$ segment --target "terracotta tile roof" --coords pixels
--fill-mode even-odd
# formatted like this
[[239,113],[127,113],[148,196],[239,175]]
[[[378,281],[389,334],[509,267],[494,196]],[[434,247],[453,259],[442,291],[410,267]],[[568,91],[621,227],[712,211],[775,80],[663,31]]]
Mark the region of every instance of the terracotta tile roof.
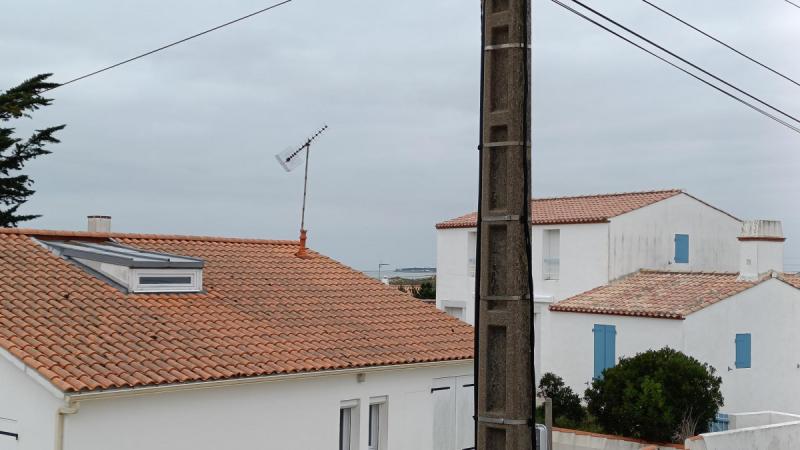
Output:
[[[295,258],[296,242],[197,237],[60,232],[0,229],[0,346],[34,369],[64,392],[83,391],[337,369],[465,359],[472,358],[472,327],[316,252],[310,252],[311,259]],[[126,245],[205,259],[203,294],[125,294],[55,255],[32,239],[114,239]]]
[[738,273],[670,272],[642,270],[631,275],[614,281],[608,284],[564,300],[550,306],[551,311],[573,312],[635,316],[675,319],[683,319],[690,314],[752,287],[767,279],[767,275],[754,282],[737,281]]
[[[533,199],[532,204],[532,224],[559,224],[592,223],[606,222],[611,218],[643,207],[683,193],[680,189],[656,191],[622,193],[567,197]],[[477,211],[469,214],[436,224],[436,229],[455,228],[469,228],[477,226]]]
[[800,274],[796,273],[792,273],[794,274],[784,274],[780,277],[782,280],[796,288],[800,289]]

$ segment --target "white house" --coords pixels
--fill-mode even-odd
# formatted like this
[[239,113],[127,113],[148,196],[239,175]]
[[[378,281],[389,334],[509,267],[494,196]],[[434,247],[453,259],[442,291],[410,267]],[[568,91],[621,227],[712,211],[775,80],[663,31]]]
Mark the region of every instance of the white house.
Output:
[[0,229],[0,450],[210,449],[337,449],[358,450],[415,449],[458,450],[473,446],[472,327],[313,251],[305,258],[296,257],[298,242],[176,236]]
[[616,364],[621,356],[632,356],[643,351],[668,347],[681,351],[711,365],[722,378],[722,391],[726,401],[723,411],[733,413],[749,411],[778,410],[794,413],[800,412],[800,354],[797,350],[800,333],[800,276],[783,273],[783,236],[779,222],[758,221],[745,223],[738,242],[741,246],[740,271],[734,272],[668,271],[642,270],[552,305],[541,368],[559,375],[577,392],[582,393],[593,378],[602,376],[603,370]]
[[[680,190],[654,191],[538,199],[532,200],[532,245],[535,306],[536,366],[541,367],[541,348],[549,346],[548,305],[596,287],[643,268],[676,271],[737,271],[739,250],[736,240],[741,227],[740,220]],[[437,224],[437,307],[469,323],[474,323],[474,298],[477,213],[472,213]]]

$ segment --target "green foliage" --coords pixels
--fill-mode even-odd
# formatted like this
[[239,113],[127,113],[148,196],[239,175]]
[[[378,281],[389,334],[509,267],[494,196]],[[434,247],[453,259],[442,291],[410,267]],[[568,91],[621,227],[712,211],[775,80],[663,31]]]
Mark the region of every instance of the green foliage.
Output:
[[[60,142],[54,137],[54,133],[64,128],[63,125],[37,130],[26,140],[14,136],[15,129],[10,127],[0,127],[0,227],[16,227],[19,222],[30,220],[40,216],[34,215],[16,215],[17,210],[35,192],[31,188],[33,181],[29,176],[19,173],[28,161],[50,153],[45,146]],[[0,122],[8,122],[15,119],[30,118],[32,112],[51,104],[52,100],[42,97],[40,93],[59,85],[45,81],[52,74],[40,74],[0,94]]]
[[411,293],[415,298],[422,299],[436,299],[436,292],[435,285],[431,282],[423,282],[420,286],[412,289]]
[[562,378],[552,373],[548,372],[543,375],[539,383],[538,394],[541,397],[546,397],[552,400],[554,425],[569,428],[577,427],[586,420],[586,410],[582,407],[580,397],[568,386],[566,386]]
[[586,390],[589,413],[597,418],[598,422],[606,432],[654,442],[666,442],[676,439],[685,423],[697,424],[696,433],[704,433],[723,402],[723,397],[720,390],[721,378],[715,375],[714,368],[682,353],[669,348],[641,353],[631,358],[622,358],[617,366],[605,370],[602,379],[594,380],[591,388]]

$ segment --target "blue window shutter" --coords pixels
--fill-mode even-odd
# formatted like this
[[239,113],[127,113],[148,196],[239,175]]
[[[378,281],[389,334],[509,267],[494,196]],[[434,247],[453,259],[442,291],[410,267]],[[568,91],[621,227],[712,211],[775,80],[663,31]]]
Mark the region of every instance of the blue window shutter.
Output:
[[593,329],[594,337],[594,379],[601,379],[603,370],[610,368],[615,366],[616,353],[615,348],[615,343],[616,331],[615,326],[595,324]]
[[689,235],[683,234],[676,234],[675,237],[675,258],[674,256],[675,263],[689,263]]
[[604,368],[611,368],[615,366],[616,353],[615,349],[616,331],[615,326],[611,325],[607,325],[605,328],[605,361]]
[[747,333],[748,334],[737,334],[735,339],[736,349],[736,353],[735,368],[751,368],[751,334]]
[[593,329],[594,337],[594,373],[593,378],[600,379],[602,375],[604,362],[605,332],[604,326],[595,324]]

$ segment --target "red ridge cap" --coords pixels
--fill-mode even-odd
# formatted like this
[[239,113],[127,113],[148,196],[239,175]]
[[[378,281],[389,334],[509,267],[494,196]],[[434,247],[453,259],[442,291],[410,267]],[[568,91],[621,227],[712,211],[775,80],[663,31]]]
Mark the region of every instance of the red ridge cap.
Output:
[[293,240],[274,240],[251,238],[241,238],[206,236],[180,235],[156,234],[124,233],[114,232],[107,233],[99,232],[59,230],[29,229],[21,228],[0,228],[0,235],[21,235],[39,237],[58,237],[79,238],[102,239],[150,239],[184,241],[226,242],[233,243],[249,243],[283,245],[299,245],[299,241]]

